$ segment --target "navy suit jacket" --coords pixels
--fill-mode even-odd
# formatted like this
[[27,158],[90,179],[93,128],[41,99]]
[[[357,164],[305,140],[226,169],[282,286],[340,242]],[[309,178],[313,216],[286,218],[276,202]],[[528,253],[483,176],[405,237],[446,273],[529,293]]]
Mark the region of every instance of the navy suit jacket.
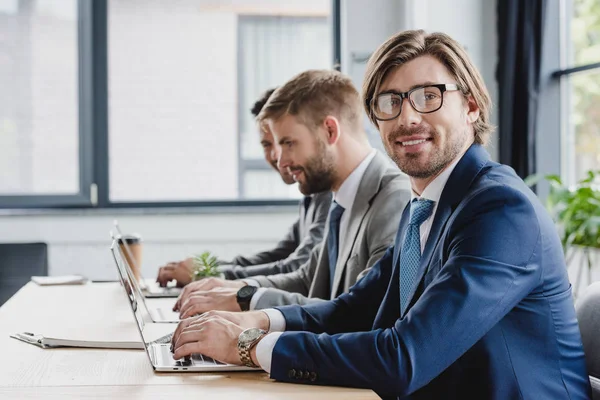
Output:
[[404,212],[395,243],[369,273],[346,293],[335,300],[312,305],[280,307],[286,321],[286,329],[275,345],[272,357],[271,377],[279,381],[371,388],[382,397],[420,399],[589,399],[591,394],[582,345],[561,245],[554,224],[536,196],[509,167],[491,162],[486,151],[480,145],[472,145],[455,167],[444,188],[422,256],[420,268],[405,315],[400,315],[399,286],[399,254],[409,218],[408,207]]

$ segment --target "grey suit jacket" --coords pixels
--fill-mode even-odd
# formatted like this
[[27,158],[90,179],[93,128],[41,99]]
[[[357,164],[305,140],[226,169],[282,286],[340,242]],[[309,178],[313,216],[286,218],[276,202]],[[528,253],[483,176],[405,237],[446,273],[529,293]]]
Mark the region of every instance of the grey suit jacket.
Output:
[[299,211],[299,218],[291,227],[284,238],[272,250],[264,251],[249,257],[238,256],[231,261],[230,266],[221,266],[220,268],[226,279],[236,279],[260,275],[268,275],[292,272],[296,270],[307,261],[313,248],[322,241],[328,212],[332,199],[332,192],[322,192],[311,196],[310,204],[306,210],[303,201],[300,202]]
[[340,236],[344,236],[337,261],[333,285],[330,291],[330,284],[327,246],[328,222],[326,223],[325,238],[320,245],[313,249],[309,261],[294,272],[276,275],[252,277],[263,287],[268,288],[257,301],[255,309],[261,309],[290,304],[304,304],[331,299],[348,290],[382,257],[388,247],[393,243],[403,209],[410,200],[410,184],[407,176],[403,174],[384,156],[378,153],[368,166],[361,180],[356,197],[350,211],[350,218],[346,232],[340,232]]

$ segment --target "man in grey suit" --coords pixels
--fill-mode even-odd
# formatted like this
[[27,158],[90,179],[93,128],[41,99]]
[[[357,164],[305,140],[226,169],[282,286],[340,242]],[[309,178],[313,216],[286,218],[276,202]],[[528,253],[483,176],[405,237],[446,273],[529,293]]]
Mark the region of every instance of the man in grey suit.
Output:
[[[313,248],[323,240],[324,227],[332,197],[331,192],[327,191],[322,191],[304,197],[300,203],[298,220],[292,225],[283,239],[272,249],[247,257],[240,255],[228,262],[224,262],[220,269],[226,279],[235,279],[248,277],[256,275],[266,275],[293,272],[307,261]],[[178,286],[188,285],[192,281],[193,269],[193,258],[188,258],[182,261],[169,263],[159,269],[157,281],[161,286],[166,286],[171,280],[176,280]],[[274,143],[273,136],[267,125],[259,125],[260,137],[265,159],[281,176],[283,182],[289,185],[296,183],[288,169],[279,169],[277,164],[280,147]],[[266,91],[256,103],[250,111],[256,118],[275,89]]]
[[322,243],[313,249],[309,261],[294,272],[267,276],[255,276],[250,279],[231,281],[210,278],[195,282],[185,288],[175,307],[183,318],[211,310],[235,311],[267,308],[290,304],[303,304],[331,299],[348,290],[385,252],[394,239],[402,211],[410,198],[410,188],[408,180],[388,159],[371,148],[362,126],[362,115],[360,98],[350,79],[335,71],[307,71],[297,76],[276,91],[259,115],[259,123],[268,126],[282,149],[279,160],[279,167],[289,169],[304,194],[325,190],[334,191],[334,199],[326,225],[325,237]]

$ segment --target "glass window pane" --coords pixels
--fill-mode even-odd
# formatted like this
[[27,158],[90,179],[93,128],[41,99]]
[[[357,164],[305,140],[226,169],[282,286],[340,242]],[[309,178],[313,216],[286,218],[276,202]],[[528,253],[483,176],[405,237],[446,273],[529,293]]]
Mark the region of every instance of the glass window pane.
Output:
[[572,17],[570,22],[571,48],[571,63],[575,66],[600,62],[600,0],[573,0],[570,2],[572,10]]
[[0,195],[75,194],[79,192],[79,168],[78,103],[77,0],[1,0],[0,8]]
[[568,116],[569,126],[566,149],[568,153],[566,165],[568,167],[567,176],[568,182],[573,183],[587,176],[586,171],[593,169],[600,170],[600,69],[584,73],[575,74],[569,78],[570,94],[570,112]]
[[239,25],[240,49],[240,87],[241,93],[240,110],[241,154],[244,159],[262,159],[262,152],[254,119],[249,111],[256,100],[266,90],[282,84],[298,73],[310,69],[327,69],[332,67],[332,33],[328,17],[330,13],[329,1],[323,1],[322,17],[293,17],[253,16],[240,18]]
[[[280,84],[300,70],[310,67],[326,68],[331,66],[330,0],[253,1],[181,0],[167,2],[134,0],[113,0],[108,3],[109,55],[109,197],[111,201],[184,201],[237,199],[245,197],[239,184],[246,176],[239,160],[240,154],[247,154],[252,160],[262,157],[258,136],[250,119],[250,107],[260,93],[271,85]],[[283,15],[267,26],[282,32],[282,40],[275,46],[267,42],[264,35],[253,36],[250,41],[242,34],[245,18],[261,20],[267,15]],[[305,42],[317,45],[312,52],[301,50],[307,60],[314,56],[314,62],[285,59],[280,46]],[[303,20],[299,29],[288,31],[282,30],[280,20],[289,17]],[[271,74],[274,80],[263,80],[264,74]],[[284,191],[274,197],[290,197]],[[240,129],[249,133],[240,136]]]
[[244,197],[247,199],[263,199],[284,198],[292,199],[301,198],[302,196],[297,187],[297,184],[290,185],[286,185],[278,174],[273,170],[247,170],[244,174],[245,185],[244,186]]

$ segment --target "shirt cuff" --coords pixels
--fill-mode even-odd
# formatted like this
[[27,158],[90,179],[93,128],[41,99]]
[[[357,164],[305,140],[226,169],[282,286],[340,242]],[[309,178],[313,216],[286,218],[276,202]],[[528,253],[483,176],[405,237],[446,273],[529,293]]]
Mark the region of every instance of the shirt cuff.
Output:
[[286,328],[286,323],[285,318],[280,311],[276,309],[271,308],[262,310],[268,317],[270,322],[269,329],[269,333],[276,332],[284,332]]
[[[264,288],[259,288],[253,295],[250,302],[249,306],[249,310],[251,311],[256,309],[257,304],[259,300],[266,291],[268,289]],[[250,285],[248,286],[254,286],[252,285],[248,284]]]
[[272,354],[277,341],[283,332],[277,332],[273,333],[269,333],[261,339],[257,345],[256,350],[256,356],[260,367],[268,373],[270,373],[271,370]]
[[260,287],[261,286],[257,280],[251,279],[246,278],[241,280],[244,282],[249,286],[258,287]]

